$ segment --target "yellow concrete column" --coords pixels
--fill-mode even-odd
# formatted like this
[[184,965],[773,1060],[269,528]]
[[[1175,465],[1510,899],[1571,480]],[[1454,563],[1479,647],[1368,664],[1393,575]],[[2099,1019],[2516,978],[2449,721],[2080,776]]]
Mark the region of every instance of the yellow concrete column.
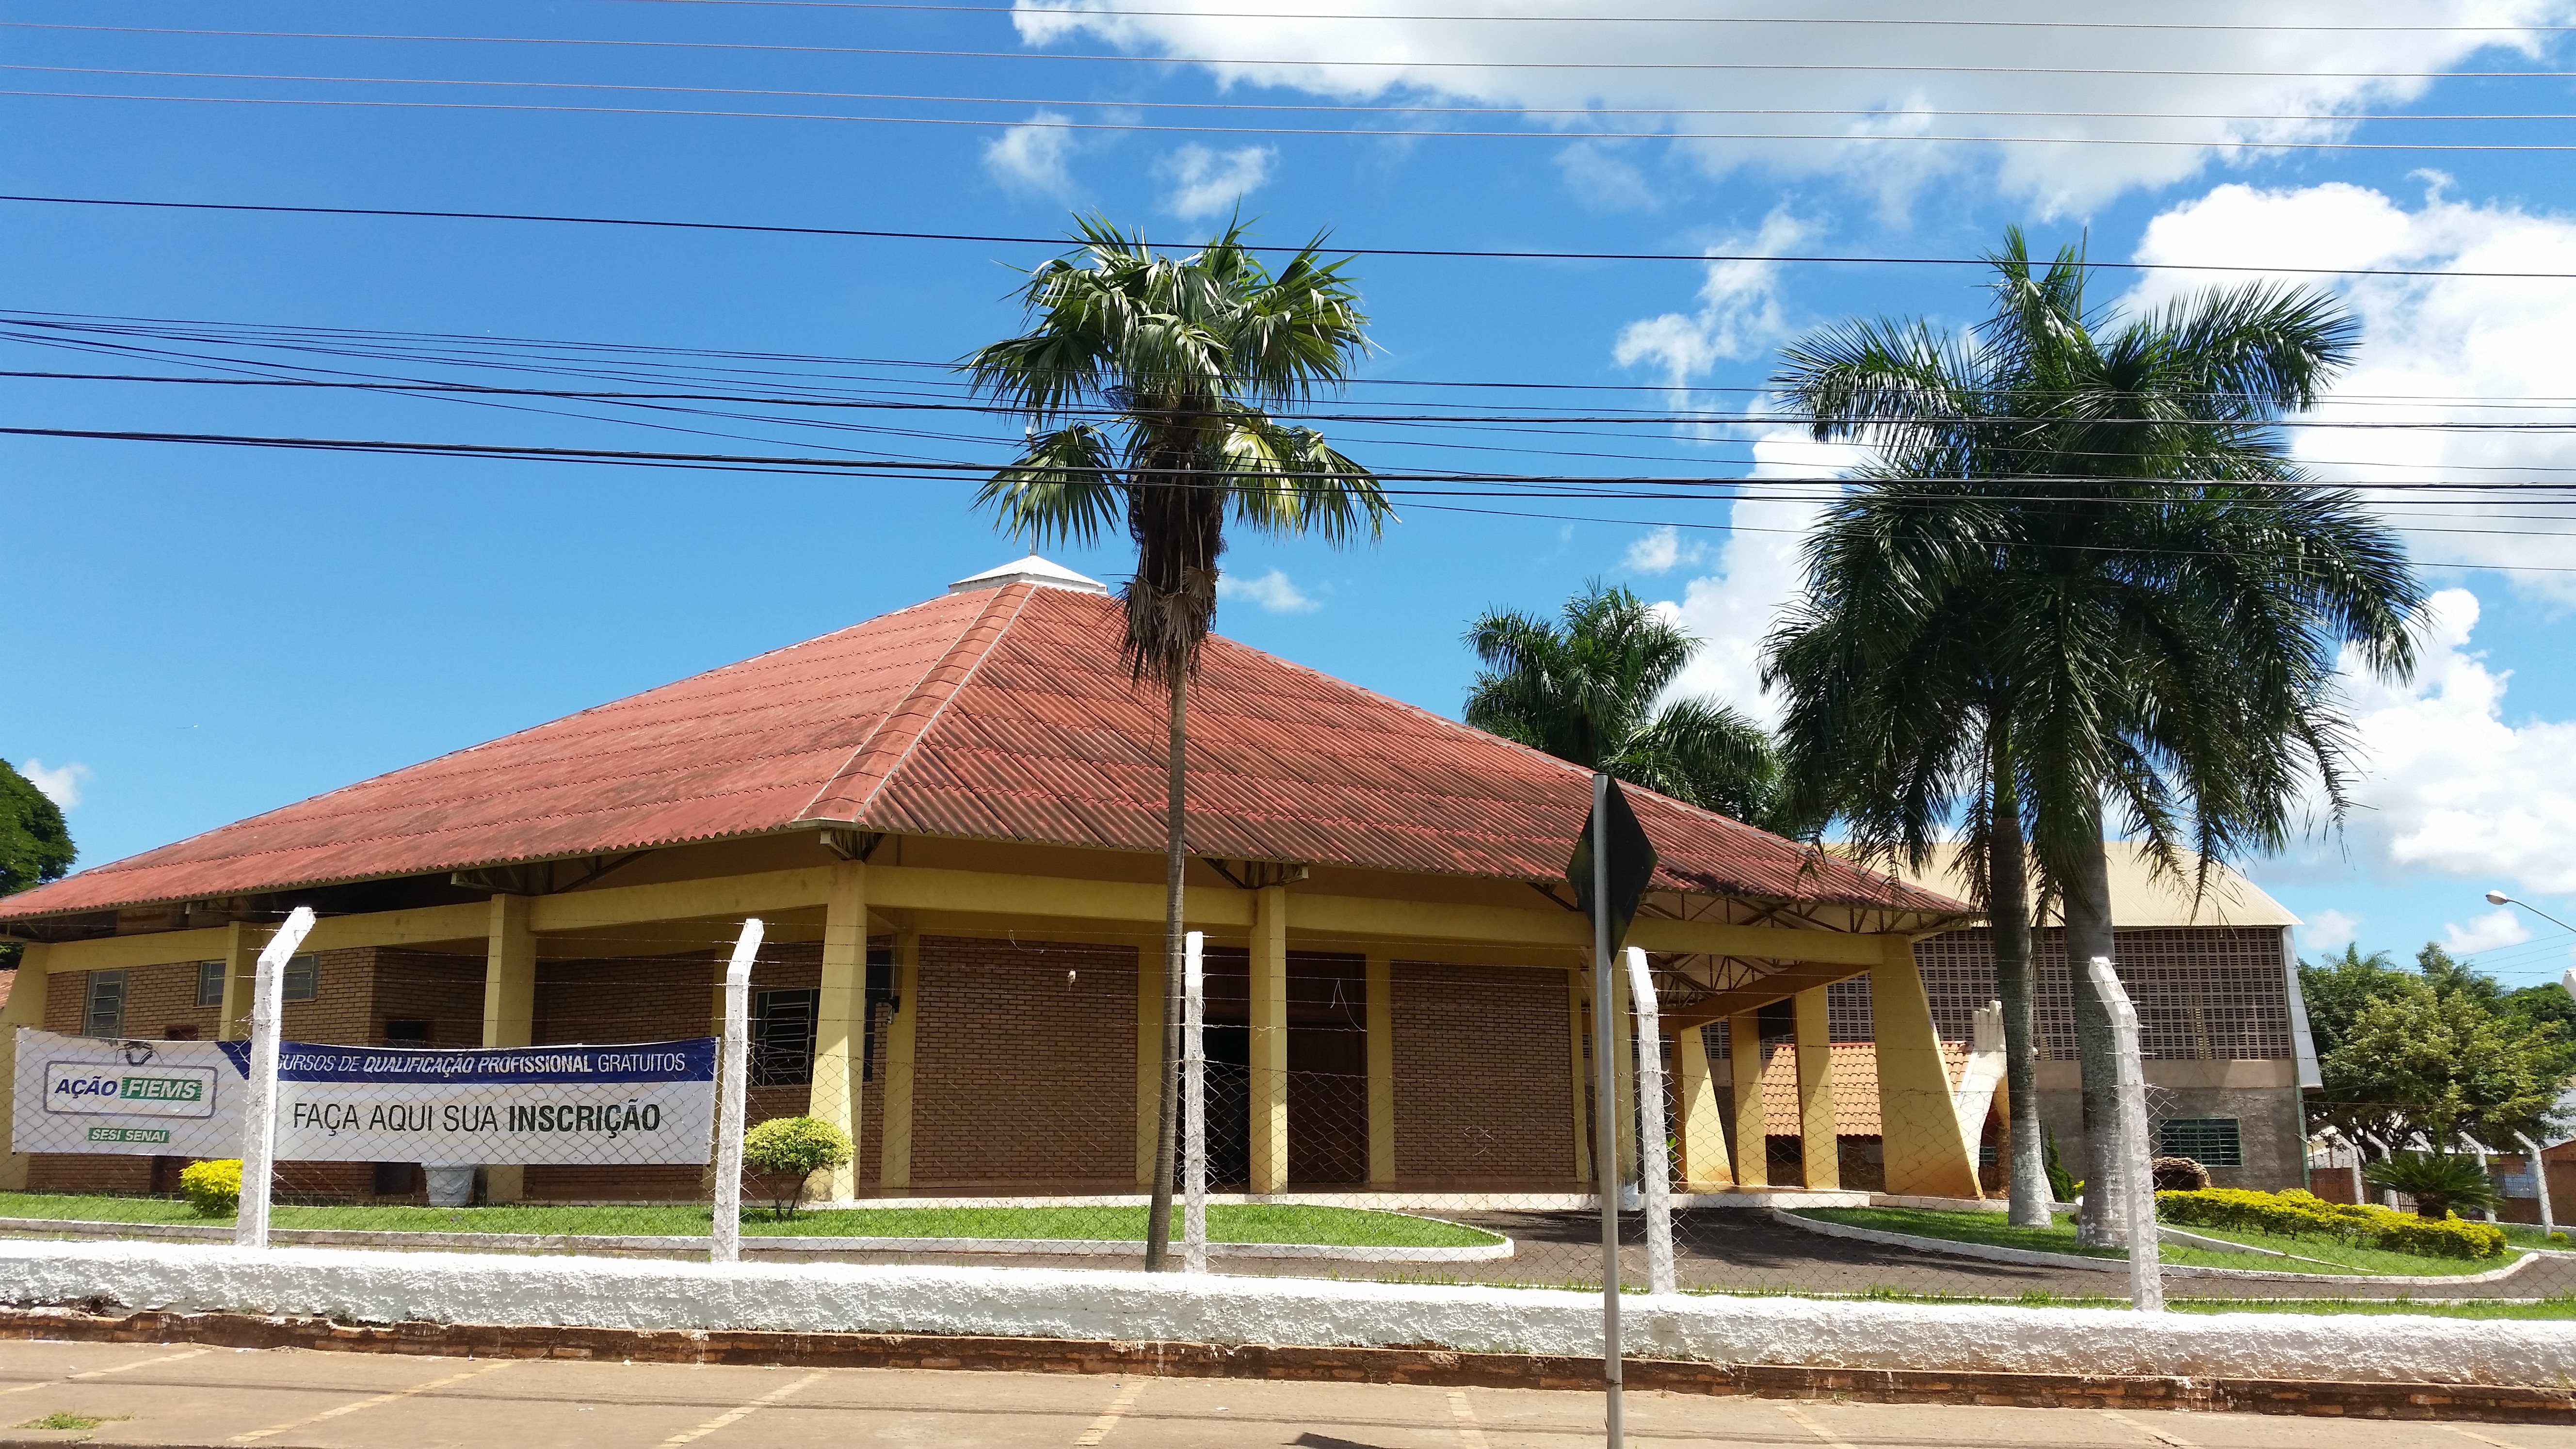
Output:
[[917,1022],[920,994],[920,937],[917,928],[906,926],[897,930],[894,940],[893,984],[900,1006],[889,1018],[886,1037],[877,1055],[885,1074],[879,1177],[881,1191],[909,1187],[916,1092]]
[[1250,1191],[1256,1194],[1282,1192],[1288,1181],[1288,1151],[1287,892],[1281,885],[1257,890],[1250,953]]
[[1973,1199],[1981,1197],[1972,1145],[1962,1141],[1945,1060],[1910,943],[1892,936],[1883,948],[1882,962],[1870,975],[1881,1111],[1886,1193]]
[[1619,1136],[1617,1161],[1622,1185],[1631,1182],[1637,1175],[1639,1147],[1636,1094],[1638,1079],[1633,999],[1624,965],[1614,961],[1613,990],[1615,999],[1613,1023],[1617,1121]]
[[1797,993],[1794,999],[1796,1056],[1804,1185],[1813,1190],[1834,1190],[1840,1188],[1838,1136],[1833,1097],[1834,1086],[1830,1038],[1827,987],[1816,987]]
[[[816,1019],[816,1035],[807,1115],[841,1128],[856,1145],[862,1089],[861,1074],[867,944],[866,863],[858,860],[835,860],[829,868]],[[858,1169],[855,1156],[849,1163],[829,1170],[814,1187],[817,1196],[828,1201],[847,1201],[857,1196]]]
[[1743,1187],[1767,1187],[1767,1128],[1760,1086],[1763,1064],[1758,1015],[1748,1012],[1728,1017],[1731,1078],[1735,1120],[1734,1141],[1735,1179]]
[[1679,1176],[1685,1192],[1724,1191],[1734,1183],[1703,1027],[1693,1026],[1682,1029],[1676,1036],[1677,1104],[1675,1135],[1678,1144]]
[[1591,1084],[1587,1048],[1590,1038],[1587,1017],[1590,971],[1576,967],[1567,973],[1570,1077],[1575,1182],[1589,1184],[1593,1173],[1593,1156],[1591,1148],[1592,1114],[1588,1105]]
[[228,924],[222,1001],[219,1010],[218,1039],[243,1040],[249,1037],[249,1021],[255,984],[257,955],[271,933],[269,928],[234,922]]
[[1161,1087],[1165,1000],[1165,946],[1159,941],[1137,948],[1136,1055],[1136,1156],[1135,1180],[1139,1187],[1151,1189],[1158,1144],[1157,1135]]
[[1392,961],[1384,952],[1372,952],[1366,957],[1365,982],[1369,1180],[1373,1187],[1391,1186],[1397,1179],[1394,1085],[1395,1062],[1392,1035]]
[[[537,941],[531,928],[531,897],[498,893],[489,899],[487,922],[487,968],[484,993],[482,1044],[485,1048],[522,1047],[532,1044]],[[519,1164],[490,1164],[486,1166],[487,1199],[492,1202],[517,1202],[524,1197],[524,1166]]]
[[28,1185],[31,1155],[6,1152],[14,1127],[14,1093],[17,1031],[21,1026],[43,1029],[49,996],[50,979],[45,966],[49,947],[42,944],[24,945],[9,998],[0,1009],[0,1190],[23,1191]]

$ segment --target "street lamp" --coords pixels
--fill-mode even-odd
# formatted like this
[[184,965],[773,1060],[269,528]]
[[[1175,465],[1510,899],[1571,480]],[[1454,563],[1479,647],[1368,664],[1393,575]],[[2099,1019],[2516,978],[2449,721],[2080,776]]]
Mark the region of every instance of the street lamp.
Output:
[[[2511,897],[2499,890],[2491,889],[2485,893],[2485,898],[2492,906],[2518,906],[2542,917],[2564,930],[2576,932],[2576,927],[2572,927],[2534,906]],[[2563,973],[2561,985],[2572,997],[2576,997],[2576,967],[2572,967]]]
[[2576,933],[2576,926],[2570,926],[2527,902],[2523,902],[2511,897],[2499,890],[2489,890],[2484,897],[2493,906],[2518,906],[2542,917],[2564,930]]

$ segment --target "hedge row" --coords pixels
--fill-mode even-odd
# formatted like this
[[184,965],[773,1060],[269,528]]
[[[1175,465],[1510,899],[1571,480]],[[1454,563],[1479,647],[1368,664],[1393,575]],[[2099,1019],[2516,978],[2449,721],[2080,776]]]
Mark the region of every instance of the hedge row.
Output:
[[2506,1243],[2500,1227],[2458,1219],[2456,1214],[2438,1222],[2376,1206],[2328,1202],[2297,1188],[2275,1193],[2217,1188],[2188,1191],[2167,1191],[2156,1194],[2158,1217],[2168,1222],[2291,1236],[2327,1236],[2358,1246],[2417,1255],[2470,1260],[2502,1256]]

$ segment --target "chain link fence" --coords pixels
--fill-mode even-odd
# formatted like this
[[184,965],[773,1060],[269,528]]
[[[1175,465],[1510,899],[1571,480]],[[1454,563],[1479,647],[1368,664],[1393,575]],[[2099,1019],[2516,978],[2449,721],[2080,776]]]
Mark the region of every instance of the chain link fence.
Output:
[[[585,937],[582,957],[284,954],[273,971],[279,1039],[270,1242],[722,1257],[720,1213],[750,1260],[1132,1268],[1145,1265],[1162,1120],[1167,985],[1153,944],[892,932],[837,942],[791,922],[757,946],[734,1006],[740,1073],[725,1072],[726,971],[741,925],[707,921]],[[1597,1126],[1603,1108],[1590,971],[1410,959],[1356,942],[1350,951],[1300,950],[1266,974],[1241,945],[1201,953],[1201,1101],[1205,1261],[1210,1272],[1598,1289],[1605,1277]],[[1998,1023],[1930,970],[1929,1018],[1911,1045],[1881,1036],[1866,980],[1815,988],[1774,1006],[1698,1020],[1702,984],[1662,960],[1612,986],[1610,1101],[1618,1278],[1636,1292],[1658,1286],[1666,1242],[1675,1290],[2125,1305],[2131,1292],[2121,1248],[2079,1235],[2075,1204],[2058,1201],[2047,1228],[2015,1228],[2003,1211],[2013,1159]],[[2165,1292],[2183,1299],[2544,1299],[2576,1292],[2576,1260],[2546,1256],[2534,1198],[2509,1193],[2501,1217],[2514,1251],[2491,1261],[2404,1258],[2345,1228],[2290,1238],[2192,1226],[2163,1242]],[[63,993],[18,1059],[21,1143],[53,1065],[137,1080],[165,1067],[214,1073],[216,1097],[250,1082],[255,988],[213,966],[134,971]],[[2253,1033],[2154,983],[2140,991],[2148,1144],[2156,1158],[2192,1158],[2221,1182],[2353,1198],[2350,1142],[2308,1138],[2291,1088],[2282,1130],[2214,1112],[2210,1043]],[[181,1179],[193,1161],[229,1158],[166,1124],[163,1104],[81,1120],[169,1139],[38,1144],[25,1191],[1,1195],[12,1230],[233,1238],[234,1215],[190,1206]],[[2069,1039],[2040,1084],[2052,1158],[2070,1179],[2087,1176]],[[1186,1104],[1175,1091],[1170,1267],[1191,1258]],[[2528,1159],[2490,1146],[2497,1179],[2536,1181]],[[2288,1172],[2259,1165],[2286,1135]]]

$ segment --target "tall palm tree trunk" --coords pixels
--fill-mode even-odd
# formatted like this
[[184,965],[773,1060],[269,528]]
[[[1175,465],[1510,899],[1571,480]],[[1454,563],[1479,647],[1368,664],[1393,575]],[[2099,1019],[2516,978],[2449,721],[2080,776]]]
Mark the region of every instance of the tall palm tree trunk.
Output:
[[2010,1221],[2016,1226],[2047,1227],[2051,1192],[2045,1168],[2045,1153],[2036,1082],[2035,998],[2028,863],[2009,744],[1999,742],[1992,752],[1987,903],[2006,1042],[2007,1071]]
[[2108,1192],[2104,1190],[2111,1179],[2118,1117],[2109,1009],[2090,981],[2088,966],[2096,956],[2116,961],[2109,897],[2107,848],[2102,839],[2097,806],[2087,840],[2079,841],[2062,874],[2066,961],[2071,980],[2083,1105],[2085,1187],[2078,1239],[2089,1246],[2107,1243],[2113,1230]]
[[1155,1158],[1146,1241],[1146,1272],[1165,1271],[1168,1259],[1177,1134],[1179,1074],[1177,1069],[1183,1053],[1183,1018],[1185,1007],[1185,937],[1184,916],[1186,715],[1188,670],[1186,661],[1176,657],[1167,664],[1168,718],[1167,806],[1166,837],[1167,899],[1162,1060],[1159,1074]]

